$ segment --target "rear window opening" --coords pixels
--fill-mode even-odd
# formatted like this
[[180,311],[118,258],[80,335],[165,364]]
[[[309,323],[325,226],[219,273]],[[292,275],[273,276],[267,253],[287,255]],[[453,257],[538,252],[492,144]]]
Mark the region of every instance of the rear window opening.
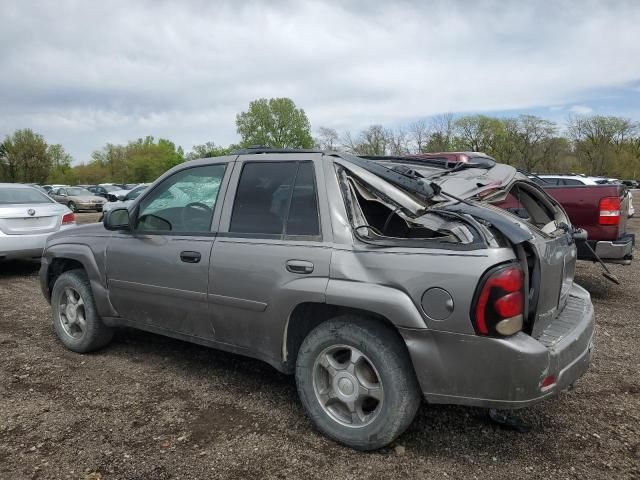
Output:
[[453,215],[449,219],[434,212],[425,211],[415,218],[400,205],[396,205],[382,194],[339,167],[338,172],[342,189],[351,223],[356,231],[357,236],[373,240],[377,239],[410,240],[433,240],[441,242],[460,243],[470,244],[475,240],[474,232],[463,223],[457,220]]
[[44,204],[53,203],[53,201],[48,197],[35,188],[9,187],[3,187],[0,191],[0,204],[5,205],[36,204]]
[[496,206],[513,214],[524,221],[536,227],[545,233],[550,234],[557,230],[560,222],[569,223],[562,210],[554,205],[554,202],[542,195],[533,187],[529,184],[522,182],[517,182],[512,185],[507,194],[497,201],[491,202]]

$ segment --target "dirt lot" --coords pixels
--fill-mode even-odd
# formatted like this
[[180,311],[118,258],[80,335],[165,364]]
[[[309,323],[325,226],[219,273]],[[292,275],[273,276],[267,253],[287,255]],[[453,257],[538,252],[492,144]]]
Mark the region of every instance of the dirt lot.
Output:
[[[631,267],[612,267],[624,284],[618,288],[601,277],[597,266],[581,263],[576,280],[591,291],[597,314],[597,350],[591,370],[572,390],[521,413],[533,430],[525,434],[504,430],[490,423],[481,409],[423,405],[412,427],[389,448],[373,453],[361,453],[336,445],[313,430],[297,399],[294,381],[260,362],[141,332],[121,331],[110,346],[97,354],[79,355],[64,350],[53,335],[49,307],[38,289],[37,266],[17,263],[0,265],[0,478],[152,478],[407,478],[640,478],[640,262]],[[84,221],[96,221],[96,215],[80,214]],[[640,221],[634,220],[631,226],[639,233]]]

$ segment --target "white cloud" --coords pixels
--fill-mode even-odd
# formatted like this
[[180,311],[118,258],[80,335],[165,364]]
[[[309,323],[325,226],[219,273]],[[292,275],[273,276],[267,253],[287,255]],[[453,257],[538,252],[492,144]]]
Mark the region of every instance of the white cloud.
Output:
[[593,112],[593,110],[591,107],[583,105],[573,105],[569,110],[570,112],[582,115],[588,114]]
[[187,148],[210,139],[223,144],[236,141],[234,118],[255,97],[290,96],[306,110],[314,127],[322,125],[355,130],[370,123],[391,123],[442,112],[503,110],[580,103],[586,90],[627,84],[640,79],[640,63],[627,60],[640,57],[640,44],[635,36],[640,19],[640,2],[619,2],[614,9],[604,2],[573,3],[471,1],[467,2],[357,1],[343,5],[336,2],[279,0],[269,2],[195,1],[185,2],[85,2],[68,0],[55,2],[3,2],[0,6],[0,135],[25,126],[35,127],[51,141],[64,143],[80,161],[108,141],[117,142],[149,134],[168,137]]

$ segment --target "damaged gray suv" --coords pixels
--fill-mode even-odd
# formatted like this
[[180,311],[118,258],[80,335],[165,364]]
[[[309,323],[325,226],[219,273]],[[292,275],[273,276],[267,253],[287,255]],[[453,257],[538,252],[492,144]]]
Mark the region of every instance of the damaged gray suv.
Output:
[[[455,166],[396,158],[363,159],[346,153],[263,149],[246,149],[229,156],[185,162],[166,173],[129,206],[108,211],[102,224],[87,225],[51,235],[44,251],[41,270],[42,291],[52,304],[54,328],[63,345],[76,352],[90,352],[109,343],[114,327],[129,326],[260,359],[282,372],[294,374],[301,402],[316,427],[330,438],[357,449],[368,450],[387,445],[410,425],[423,398],[428,402],[510,409],[526,407],[554,395],[575,382],[589,367],[594,329],[594,313],[589,294],[573,282],[576,259],[575,232],[561,206],[518,171],[480,154],[469,154],[469,161]],[[495,206],[512,195],[522,208],[509,212]]]

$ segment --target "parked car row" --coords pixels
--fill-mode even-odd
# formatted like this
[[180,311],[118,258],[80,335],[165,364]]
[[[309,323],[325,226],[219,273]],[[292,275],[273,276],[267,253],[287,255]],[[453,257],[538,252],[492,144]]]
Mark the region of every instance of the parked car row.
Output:
[[[75,225],[75,213],[83,211],[94,211],[101,212],[108,205],[127,205],[143,191],[148,184],[107,185],[81,186],[22,184],[0,183],[0,261],[24,258],[40,258],[48,235]],[[101,192],[111,192],[113,201],[108,203],[107,198],[93,193],[90,188]],[[130,188],[125,191],[121,187]]]

